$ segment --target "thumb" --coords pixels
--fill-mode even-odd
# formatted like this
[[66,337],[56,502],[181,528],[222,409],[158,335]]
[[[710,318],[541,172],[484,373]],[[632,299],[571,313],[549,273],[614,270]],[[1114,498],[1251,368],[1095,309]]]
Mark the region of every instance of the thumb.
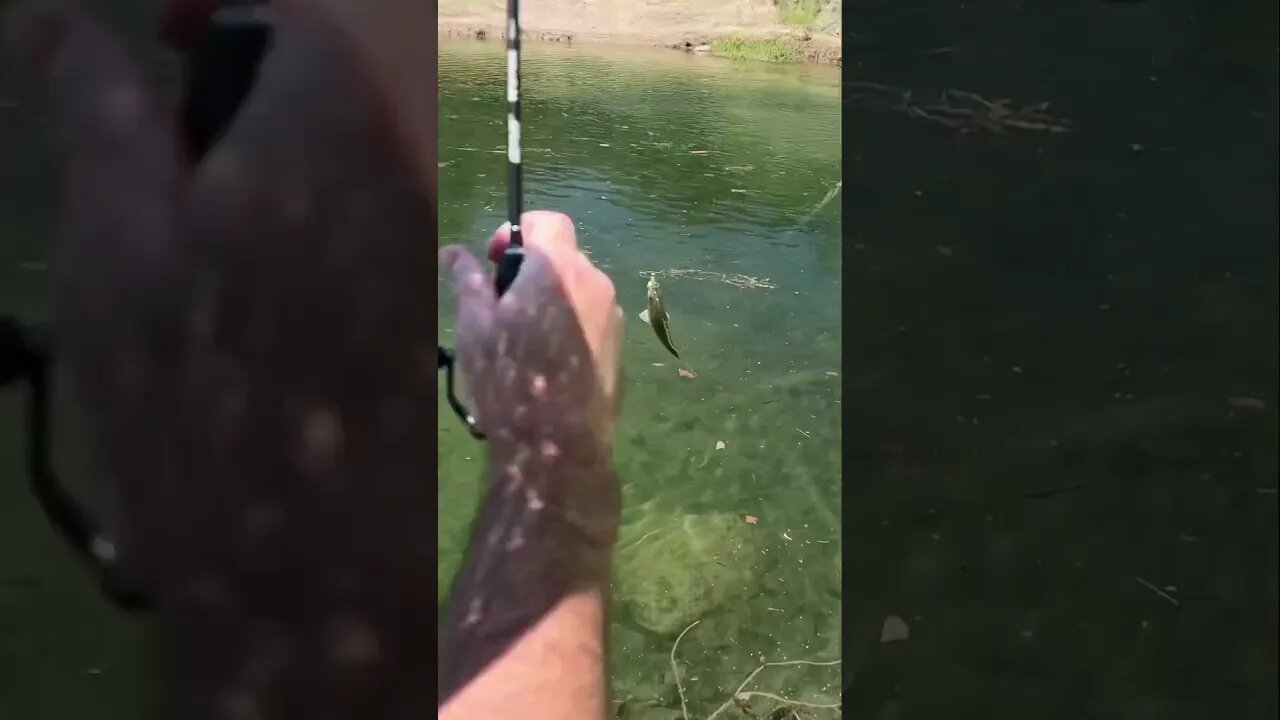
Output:
[[55,138],[68,163],[84,159],[100,159],[116,153],[115,166],[134,169],[146,161],[155,166],[164,154],[146,150],[144,157],[125,162],[145,148],[170,144],[169,161],[177,153],[176,133],[168,113],[144,77],[140,65],[101,22],[73,0],[29,0],[15,8],[7,19],[8,53],[35,79],[53,118]]
[[184,173],[172,120],[138,67],[116,38],[82,8],[70,0],[32,0],[18,7],[8,18],[9,51],[35,80],[49,111],[53,144],[57,151],[64,191],[64,256],[92,271],[85,276],[101,287],[82,289],[102,295],[144,294],[171,271],[173,197],[180,192]]
[[449,276],[453,285],[457,316],[457,332],[461,338],[476,332],[483,332],[491,324],[497,301],[497,296],[491,277],[482,264],[467,248],[459,245],[452,245],[441,249],[439,258],[441,267]]

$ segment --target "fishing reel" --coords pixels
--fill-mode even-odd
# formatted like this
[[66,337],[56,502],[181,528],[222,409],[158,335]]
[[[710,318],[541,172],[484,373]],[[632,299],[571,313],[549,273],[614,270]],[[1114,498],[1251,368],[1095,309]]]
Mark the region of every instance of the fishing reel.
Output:
[[479,440],[485,439],[485,435],[479,430],[474,416],[458,399],[455,392],[455,357],[452,351],[438,344],[438,370],[443,370],[446,375],[446,398],[451,408],[459,418],[472,436]]
[[[90,568],[107,598],[122,610],[135,613],[151,610],[153,606],[147,598],[127,587],[120,577],[116,545],[104,532],[85,507],[70,493],[59,479],[52,462],[52,412],[54,355],[51,329],[43,326],[26,325],[11,317],[0,317],[0,390],[27,384],[25,461],[30,491],[51,526],[78,558]],[[446,398],[473,437],[484,439],[470,411],[457,399],[454,389],[454,355],[450,350],[438,345],[438,369],[446,371]]]
[[90,514],[63,485],[58,478],[51,459],[51,412],[53,357],[51,334],[48,328],[23,325],[12,317],[0,317],[0,390],[26,380],[28,387],[27,432],[25,452],[30,491],[53,528],[68,544],[76,555],[94,571],[106,596],[121,609],[132,612],[148,610],[152,605],[142,596],[125,588],[118,578],[116,545],[101,530]]
[[[485,435],[478,428],[474,416],[456,397],[454,380],[455,358],[452,351],[438,345],[438,370],[446,371],[446,399],[473,437],[479,440],[485,440]],[[524,251],[518,225],[513,225],[511,244],[498,259],[495,280],[496,293],[500,297],[509,289],[520,269],[524,258]]]
[[[438,370],[444,370],[446,374],[446,398],[450,406],[473,437],[479,440],[485,440],[485,435],[478,428],[474,416],[458,399],[455,392],[455,357],[452,351],[438,344]],[[498,297],[502,296],[514,281],[523,261],[524,252],[518,226],[513,226],[512,243],[499,259],[495,279],[495,287]]]

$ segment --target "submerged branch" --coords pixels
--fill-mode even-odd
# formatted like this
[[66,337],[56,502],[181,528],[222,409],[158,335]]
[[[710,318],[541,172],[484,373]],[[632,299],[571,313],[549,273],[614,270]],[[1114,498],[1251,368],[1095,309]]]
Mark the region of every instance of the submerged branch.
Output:
[[677,686],[680,701],[683,720],[689,720],[686,698],[680,676],[680,673],[676,658],[676,652],[682,638],[695,626],[701,621],[697,620],[692,623],[683,630],[676,639],[672,647],[670,654],[670,661],[674,680]]
[[[839,710],[841,703],[820,704],[791,699],[769,692],[745,689],[765,668],[800,665],[822,667],[839,665],[842,660],[825,661],[791,660],[764,663],[751,672],[726,701],[705,719],[714,720],[731,707],[757,697],[768,698],[790,708],[826,709]],[[689,720],[689,716],[686,696],[676,655],[680,642],[689,631],[702,621],[698,620],[690,624],[677,636],[670,653],[670,662],[680,701],[683,720]]]
[[1017,106],[1008,98],[989,100],[976,93],[949,88],[936,93],[920,93],[928,96],[928,100],[917,100],[914,90],[875,83],[858,81],[845,84],[848,101],[863,101],[864,105],[877,106],[898,111],[911,117],[941,124],[964,133],[984,130],[996,133],[1003,133],[1010,129],[1047,132],[1054,134],[1075,132],[1078,128],[1068,119],[1048,114],[1049,102],[1041,102]]
[[729,699],[706,719],[713,720],[734,704],[745,701],[753,697],[767,697],[791,706],[796,706],[814,708],[840,709],[839,703],[821,705],[787,699],[774,694],[758,691],[745,691],[745,689],[758,674],[767,668],[773,667],[797,665],[818,666],[832,666],[840,664],[842,660],[824,661],[793,660],[767,663],[762,664],[749,674]]

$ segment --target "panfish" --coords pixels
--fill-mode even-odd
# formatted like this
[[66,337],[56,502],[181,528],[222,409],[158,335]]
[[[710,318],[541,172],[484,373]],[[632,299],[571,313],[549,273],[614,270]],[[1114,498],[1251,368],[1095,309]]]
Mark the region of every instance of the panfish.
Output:
[[669,318],[660,290],[656,275],[652,275],[647,284],[648,308],[640,314],[640,319],[650,324],[662,345],[677,358],[681,357],[671,341]]

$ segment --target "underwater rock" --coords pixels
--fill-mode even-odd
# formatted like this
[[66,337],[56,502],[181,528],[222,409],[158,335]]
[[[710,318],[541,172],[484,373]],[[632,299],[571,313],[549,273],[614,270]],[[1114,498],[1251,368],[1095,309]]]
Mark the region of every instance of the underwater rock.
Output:
[[908,640],[910,636],[910,632],[909,625],[900,617],[896,615],[889,615],[883,621],[880,639],[881,644]]
[[731,600],[748,597],[759,587],[758,564],[764,536],[739,516],[726,513],[705,514],[686,514],[670,525],[646,534],[638,541],[622,546],[617,553],[615,591],[618,601],[626,606],[635,622],[644,628],[663,635],[674,635],[712,610]]

